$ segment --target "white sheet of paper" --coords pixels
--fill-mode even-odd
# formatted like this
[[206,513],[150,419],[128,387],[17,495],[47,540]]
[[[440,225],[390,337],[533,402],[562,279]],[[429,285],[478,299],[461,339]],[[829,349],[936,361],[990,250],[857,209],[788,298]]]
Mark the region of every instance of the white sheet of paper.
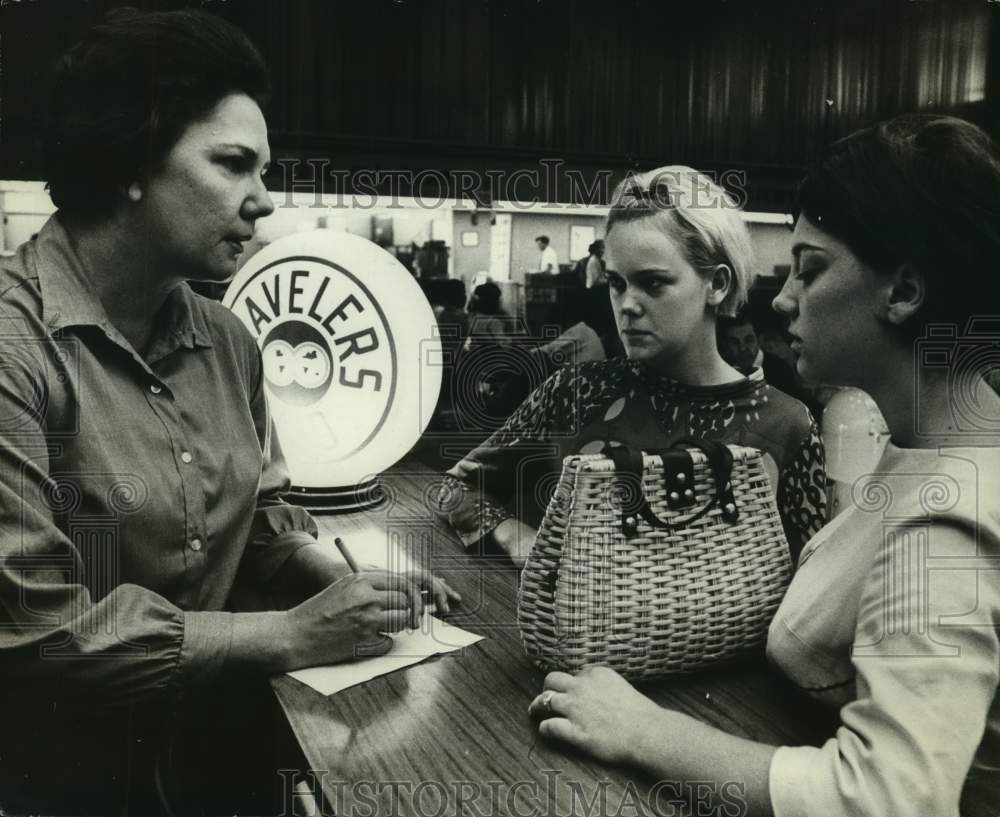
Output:
[[480,641],[484,637],[469,632],[429,615],[424,618],[420,629],[400,632],[392,636],[393,646],[390,652],[382,656],[367,658],[347,663],[309,668],[293,671],[286,674],[328,696],[376,677],[420,662],[433,655],[451,652]]

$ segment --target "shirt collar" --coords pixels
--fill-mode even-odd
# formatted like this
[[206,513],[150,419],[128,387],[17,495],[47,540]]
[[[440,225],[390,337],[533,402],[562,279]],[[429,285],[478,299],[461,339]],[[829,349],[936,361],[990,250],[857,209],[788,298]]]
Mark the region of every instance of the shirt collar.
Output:
[[205,306],[185,282],[176,287],[169,295],[160,313],[160,325],[150,344],[146,357],[152,362],[167,355],[179,346],[187,348],[204,347],[208,348],[213,345],[206,315]]
[[[42,295],[42,317],[50,332],[73,326],[98,326],[110,335],[118,336],[96,294],[91,281],[64,226],[57,215],[49,219],[39,232],[36,242],[37,263],[36,270]],[[185,282],[170,293],[160,313],[160,324],[150,345],[151,350],[162,350],[180,345],[188,348],[213,346],[204,305]]]
[[73,246],[69,235],[56,214],[43,225],[35,241],[36,269],[42,296],[42,318],[51,333],[66,327],[91,325],[108,328],[109,322],[103,307],[94,294],[91,282]]

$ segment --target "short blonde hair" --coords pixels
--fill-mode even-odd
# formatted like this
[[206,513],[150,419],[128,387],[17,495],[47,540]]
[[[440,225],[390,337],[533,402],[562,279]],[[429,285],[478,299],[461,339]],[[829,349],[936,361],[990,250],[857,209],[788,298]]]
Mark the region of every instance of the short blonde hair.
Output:
[[755,277],[753,248],[749,233],[740,214],[741,209],[735,199],[708,176],[689,167],[676,165],[662,167],[637,175],[628,175],[614,191],[606,226],[606,236],[616,224],[646,218],[657,218],[665,231],[682,245],[687,259],[694,269],[704,276],[712,276],[719,265],[726,265],[732,272],[730,290],[717,308],[717,315],[735,316],[746,302]]

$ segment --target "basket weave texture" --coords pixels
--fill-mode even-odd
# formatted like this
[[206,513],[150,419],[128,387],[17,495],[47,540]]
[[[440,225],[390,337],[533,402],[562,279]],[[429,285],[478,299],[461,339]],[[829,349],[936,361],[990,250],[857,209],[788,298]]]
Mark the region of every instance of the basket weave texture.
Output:
[[[630,493],[615,476],[614,461],[600,454],[566,456],[560,478],[523,571],[519,594],[518,621],[525,652],[541,669],[575,671],[590,665],[608,665],[632,681],[694,671],[734,659],[763,643],[771,620],[790,580],[791,561],[778,510],[759,450],[730,445],[733,461],[732,484],[740,519],[734,523],[725,521],[717,504],[694,522],[683,524],[693,513],[669,508],[666,499],[669,490],[661,456],[643,455],[642,489],[652,510],[663,522],[683,525],[665,531],[639,520],[638,535],[627,539],[622,530],[623,503],[634,503],[637,483]],[[703,507],[714,497],[715,485],[705,454],[691,447],[697,508]]]

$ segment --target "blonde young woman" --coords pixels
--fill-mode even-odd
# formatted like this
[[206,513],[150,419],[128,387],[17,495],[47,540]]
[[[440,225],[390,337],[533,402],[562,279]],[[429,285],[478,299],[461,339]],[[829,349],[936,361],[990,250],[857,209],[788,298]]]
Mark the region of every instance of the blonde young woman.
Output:
[[561,468],[562,457],[597,446],[607,434],[638,448],[662,448],[686,436],[757,447],[764,452],[793,557],[826,520],[824,455],[817,430],[804,405],[768,385],[759,369],[745,376],[724,361],[717,348],[715,326],[719,315],[734,315],[745,302],[753,276],[752,246],[735,201],[708,178],[687,167],[662,167],[624,181],[615,192],[606,227],[609,295],[626,357],[563,367],[542,384],[509,418],[503,427],[449,470],[447,498],[452,524],[469,545],[483,540],[508,552],[516,564],[524,563]]

